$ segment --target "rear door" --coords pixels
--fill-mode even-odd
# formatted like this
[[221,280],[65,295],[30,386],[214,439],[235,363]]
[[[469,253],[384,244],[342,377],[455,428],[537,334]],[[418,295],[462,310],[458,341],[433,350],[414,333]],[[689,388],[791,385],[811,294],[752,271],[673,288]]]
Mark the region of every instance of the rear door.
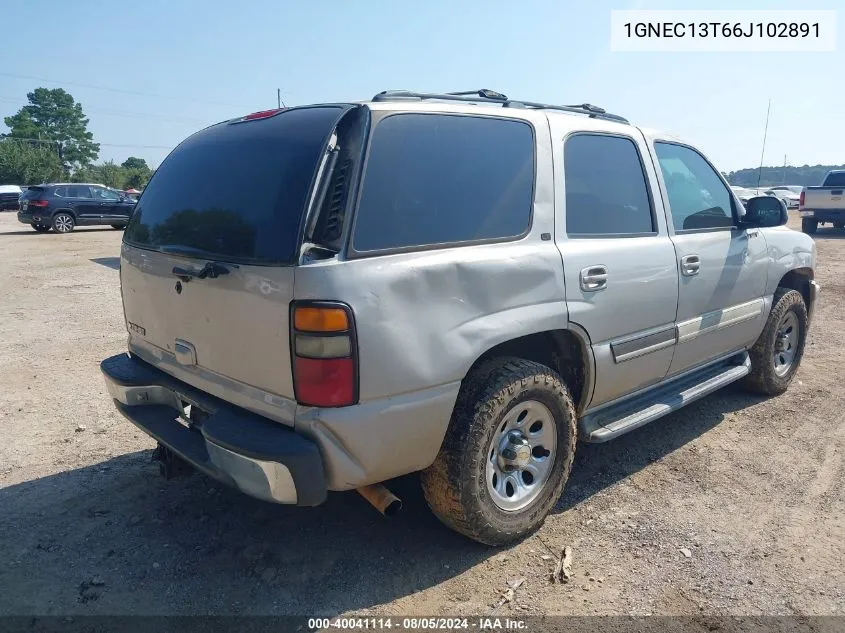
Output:
[[102,213],[99,200],[95,199],[91,191],[91,187],[87,185],[71,185],[67,186],[68,196],[66,200],[66,206],[73,209],[78,219],[91,221],[98,220],[102,215]]
[[[596,365],[596,383],[590,407],[598,406],[660,381],[669,370],[675,342],[674,322],[678,296],[678,281],[674,249],[668,234],[659,196],[655,195],[657,182],[644,137],[632,126],[605,122],[595,123],[571,117],[554,117],[551,122],[553,135],[563,144],[555,153],[556,173],[564,176],[558,180],[556,238],[563,257],[567,303],[570,319],[589,334]],[[561,157],[564,161],[561,170],[556,166]],[[567,129],[575,121],[578,130]]]
[[[289,313],[302,222],[315,174],[334,126],[348,107],[294,108],[269,117],[217,124],[188,138],[166,158],[148,185],[125,232],[120,272],[125,315],[130,335],[130,349],[171,374],[235,402],[243,394],[272,405],[282,398],[293,399],[289,342]],[[181,279],[188,273],[199,271],[212,261],[227,272],[214,277]]]

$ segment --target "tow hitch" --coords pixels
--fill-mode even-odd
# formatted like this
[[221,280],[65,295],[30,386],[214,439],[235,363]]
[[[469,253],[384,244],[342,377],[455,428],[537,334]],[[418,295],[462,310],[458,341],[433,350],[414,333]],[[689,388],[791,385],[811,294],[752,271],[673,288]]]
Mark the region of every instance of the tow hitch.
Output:
[[159,443],[153,453],[151,460],[158,463],[160,474],[167,480],[182,476],[188,476],[195,471],[191,466],[172,451],[165,446]]

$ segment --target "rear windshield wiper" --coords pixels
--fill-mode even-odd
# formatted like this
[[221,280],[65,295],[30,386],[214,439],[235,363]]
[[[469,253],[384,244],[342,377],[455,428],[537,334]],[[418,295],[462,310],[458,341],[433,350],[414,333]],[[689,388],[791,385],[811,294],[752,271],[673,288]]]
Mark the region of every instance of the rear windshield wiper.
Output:
[[203,279],[208,278],[216,278],[220,276],[229,274],[229,269],[224,265],[214,262],[208,262],[202,269],[198,270],[179,267],[177,266],[172,269],[172,273],[184,282],[188,282],[193,278]]

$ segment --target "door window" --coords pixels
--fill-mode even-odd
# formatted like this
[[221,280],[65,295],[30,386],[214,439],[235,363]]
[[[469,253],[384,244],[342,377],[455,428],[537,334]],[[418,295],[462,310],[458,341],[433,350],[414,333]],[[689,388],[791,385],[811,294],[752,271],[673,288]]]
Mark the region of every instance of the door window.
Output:
[[92,197],[89,186],[78,185],[73,186],[68,186],[68,197],[72,198],[91,199]]
[[564,172],[566,195],[566,229],[569,236],[641,235],[655,233],[651,201],[639,152],[630,138],[595,134],[576,134],[567,139],[564,148]]
[[95,199],[103,201],[116,202],[120,200],[120,196],[115,192],[107,189],[97,188],[92,188],[94,195]]
[[664,142],[655,142],[655,149],[665,184],[675,231],[724,228],[734,226],[734,208],[733,199],[727,187],[717,173],[699,153],[685,146]]

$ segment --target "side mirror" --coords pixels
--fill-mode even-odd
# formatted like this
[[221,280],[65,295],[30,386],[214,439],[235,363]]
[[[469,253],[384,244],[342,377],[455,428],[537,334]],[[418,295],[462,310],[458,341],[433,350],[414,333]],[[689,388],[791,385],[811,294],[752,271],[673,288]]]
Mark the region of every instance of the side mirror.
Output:
[[742,225],[746,228],[760,228],[780,226],[786,224],[788,220],[788,215],[785,203],[777,197],[764,195],[753,197],[747,200],[745,204],[745,213],[742,219]]

